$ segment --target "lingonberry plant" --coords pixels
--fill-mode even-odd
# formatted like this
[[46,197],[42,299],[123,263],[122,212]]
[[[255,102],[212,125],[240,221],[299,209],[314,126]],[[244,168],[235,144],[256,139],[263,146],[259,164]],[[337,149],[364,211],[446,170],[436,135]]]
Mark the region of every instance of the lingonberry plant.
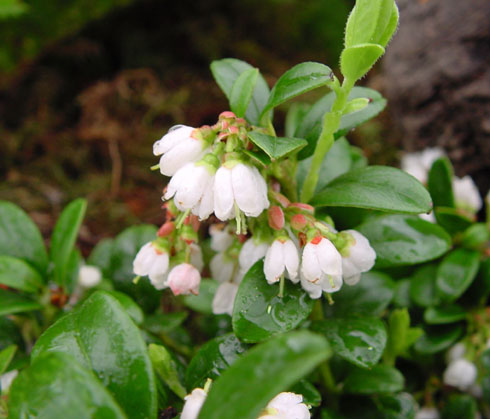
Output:
[[[2,395],[0,415],[16,418],[174,418],[311,418],[469,418],[490,413],[490,314],[485,304],[490,293],[489,222],[478,222],[477,214],[483,203],[470,177],[454,178],[450,160],[438,149],[403,157],[402,169],[368,165],[361,150],[349,144],[346,133],[379,113],[386,104],[381,94],[355,85],[382,55],[397,26],[399,13],[394,0],[358,0],[346,24],[345,46],[340,59],[341,80],[324,63],[299,63],[280,77],[271,90],[257,69],[238,59],[224,59],[211,63],[212,75],[229,100],[230,109],[221,113],[213,126],[175,126],[154,144],[153,152],[160,160],[153,168],[169,179],[162,178],[162,226],[138,225],[98,244],[85,263],[75,245],[86,202],[74,200],[63,212],[54,229],[48,254],[37,228],[21,209],[9,202],[0,202],[0,367]],[[290,106],[284,127],[274,126],[274,108],[315,89],[328,91],[315,103]]]

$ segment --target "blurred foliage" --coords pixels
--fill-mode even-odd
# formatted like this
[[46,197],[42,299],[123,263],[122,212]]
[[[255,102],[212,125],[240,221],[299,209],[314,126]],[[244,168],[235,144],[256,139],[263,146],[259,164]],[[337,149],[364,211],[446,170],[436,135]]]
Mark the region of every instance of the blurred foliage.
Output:
[[0,19],[6,19],[16,17],[26,12],[28,8],[27,5],[20,0],[0,0]]

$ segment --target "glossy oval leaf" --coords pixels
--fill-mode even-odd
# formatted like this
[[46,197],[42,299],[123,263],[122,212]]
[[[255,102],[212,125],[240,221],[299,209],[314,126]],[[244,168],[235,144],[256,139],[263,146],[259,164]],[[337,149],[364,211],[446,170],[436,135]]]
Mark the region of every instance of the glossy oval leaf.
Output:
[[435,216],[438,223],[440,225],[448,232],[453,235],[464,231],[472,225],[474,221],[469,218],[463,214],[457,209],[445,207],[436,207],[434,211]]
[[269,100],[262,113],[264,113],[285,102],[295,97],[322,86],[326,86],[327,82],[332,81],[333,73],[329,67],[323,64],[314,62],[304,62],[293,67],[282,75],[275,84],[270,94]]
[[437,267],[434,263],[417,269],[410,279],[410,297],[415,304],[422,307],[428,307],[436,305],[440,302],[437,294],[436,285],[436,275]]
[[43,285],[43,280],[40,274],[26,262],[24,260],[5,255],[0,255],[0,283],[14,289],[31,293],[35,293],[41,289]]
[[363,77],[371,68],[381,56],[385,53],[385,49],[381,45],[375,44],[365,43],[346,48],[342,52],[340,61],[341,71],[344,77],[352,81],[356,81]]
[[94,247],[87,260],[87,264],[96,266],[100,268],[104,276],[110,277],[112,247],[115,240],[110,238],[105,238],[98,242],[96,246]]
[[[0,351],[0,376],[6,371],[14,356],[18,348],[17,345],[11,345]],[[0,391],[1,393],[1,388]]]
[[448,305],[450,306],[436,307],[430,307],[425,310],[424,315],[424,319],[427,324],[437,325],[438,324],[447,324],[457,322],[465,319],[467,314],[465,309],[463,307],[456,305]]
[[331,351],[325,338],[305,330],[283,334],[253,348],[234,362],[213,384],[199,416],[200,419],[227,419],[232,418],[255,419],[270,400],[282,391],[286,390],[293,384],[313,370],[316,366],[331,355]]
[[213,339],[204,344],[194,356],[189,364],[186,373],[186,386],[190,389],[198,387],[203,387],[208,377],[215,380],[249,348],[249,345],[242,343],[234,334],[230,333]]
[[451,240],[448,234],[440,227],[415,216],[403,215],[382,215],[369,219],[359,226],[358,230],[367,237],[377,256],[375,267],[382,268],[397,266],[413,265],[433,260],[447,252],[451,246]]
[[349,373],[344,383],[343,391],[347,393],[360,394],[394,393],[402,390],[404,386],[404,376],[396,369],[386,365],[376,365],[371,369],[367,369],[355,368]]
[[[247,63],[237,59],[228,58],[211,62],[211,71],[217,83],[228,99],[230,100],[233,86],[237,78],[244,72],[254,68]],[[257,79],[249,105],[245,115],[246,119],[253,125],[259,125],[260,120],[260,116],[269,98],[269,87],[261,74],[259,72]]]
[[447,419],[479,418],[480,414],[478,410],[478,405],[473,395],[467,394],[452,394],[447,402],[444,407],[442,414],[442,418]]
[[414,347],[416,351],[422,354],[432,354],[437,353],[449,348],[451,346],[460,338],[463,330],[462,326],[458,325],[451,325],[449,326],[441,326],[431,327],[427,329],[425,334],[416,341]]
[[319,193],[314,196],[311,203],[315,206],[331,206],[363,208],[396,213],[411,213],[416,214],[431,211],[431,201],[430,196],[424,186],[413,177],[398,169],[385,166],[370,166],[364,168],[353,170],[336,178],[331,182]]
[[367,273],[362,274],[360,282],[353,286],[345,285],[331,297],[334,299],[334,304],[326,307],[326,313],[331,316],[340,317],[355,315],[379,316],[388,306],[394,297],[395,283],[389,276],[380,272],[371,271]]
[[9,417],[18,418],[36,417],[41,418],[66,418],[89,419],[95,418],[114,419],[124,419],[126,416],[103,385],[94,375],[79,364],[73,357],[63,353],[48,353],[38,359],[28,368],[20,373],[14,381],[10,390],[9,401]]
[[250,140],[261,149],[273,160],[278,159],[299,150],[307,144],[306,140],[299,138],[293,138],[277,137],[264,134],[254,131],[250,131],[248,134]]
[[23,259],[34,266],[43,275],[46,271],[48,263],[48,257],[41,234],[37,227],[26,213],[20,208],[14,204],[6,201],[0,201],[0,254],[7,255],[21,259]]
[[386,419],[415,419],[418,408],[418,405],[413,396],[408,393],[400,393],[393,395],[383,395],[379,397],[378,410],[381,418]]
[[124,308],[133,321],[138,325],[142,324],[144,320],[144,314],[142,310],[135,302],[132,298],[125,294],[117,291],[106,291],[106,293],[110,295],[116,299]]
[[366,368],[370,368],[376,364],[382,356],[387,340],[387,334],[384,324],[378,318],[334,318],[316,322],[312,325],[312,329],[326,336],[335,354],[336,354],[353,364]]
[[254,68],[242,72],[237,78],[233,84],[230,95],[230,106],[232,111],[239,117],[244,117],[252,97],[259,73],[258,69]]
[[51,240],[50,253],[50,257],[54,265],[54,279],[60,285],[65,285],[69,259],[74,247],[78,234],[79,229],[83,220],[86,210],[87,202],[83,199],[76,199],[66,206],[60,215],[55,225]]
[[37,302],[29,298],[17,293],[5,290],[0,288],[0,316],[11,314],[19,313],[42,309],[44,307]]
[[156,391],[153,371],[146,347],[139,330],[119,302],[113,297],[102,291],[97,291],[90,296],[79,308],[61,318],[43,333],[34,346],[31,356],[34,360],[49,352],[64,352],[74,356],[79,363],[93,370],[102,382],[114,396],[130,418],[147,418],[156,416]]
[[433,201],[434,207],[438,207],[440,206],[454,208],[455,204],[452,186],[453,174],[453,169],[451,163],[447,157],[443,157],[438,159],[433,163],[428,176],[428,188]]
[[240,284],[235,300],[232,319],[233,329],[236,335],[245,342],[258,342],[266,339],[273,335],[286,332],[293,329],[309,316],[313,308],[314,302],[298,284],[292,284],[290,280],[285,281],[284,297],[279,297],[279,284],[268,285],[263,272],[263,261],[258,261],[247,273]]
[[192,295],[184,296],[183,299],[185,305],[195,311],[205,314],[212,314],[212,302],[217,289],[219,285],[218,281],[210,279],[203,279],[200,284],[199,293],[198,295]]
[[[336,97],[335,92],[330,92],[317,101],[309,110],[305,115],[294,133],[294,137],[305,138],[309,144],[298,153],[298,159],[304,159],[312,155],[322,128],[323,120],[326,113],[330,111]],[[339,128],[335,134],[335,138],[340,138],[356,127],[378,115],[386,107],[386,101],[379,92],[369,88],[354,86],[348,97],[348,100],[353,100],[361,98],[365,98],[369,99],[369,104],[363,109],[353,113],[344,115],[341,118]]]
[[438,294],[443,301],[450,302],[454,301],[462,295],[471,284],[477,275],[480,262],[480,257],[478,252],[465,249],[457,249],[446,256],[441,263],[437,271],[436,285]]

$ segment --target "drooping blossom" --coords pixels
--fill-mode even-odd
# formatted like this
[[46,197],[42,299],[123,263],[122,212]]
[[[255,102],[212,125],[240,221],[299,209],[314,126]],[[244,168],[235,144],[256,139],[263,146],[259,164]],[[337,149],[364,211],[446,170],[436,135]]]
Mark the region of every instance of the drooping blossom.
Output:
[[149,242],[142,247],[137,254],[133,262],[133,271],[136,275],[149,277],[150,281],[155,288],[159,290],[166,288],[167,286],[166,282],[169,265],[169,254],[164,248],[156,246],[154,242]]
[[273,242],[266,252],[264,266],[264,272],[268,283],[271,284],[277,282],[286,271],[290,280],[294,282],[298,282],[298,273],[300,261],[297,247],[291,239],[287,238],[283,239],[280,238],[273,241]]
[[365,236],[355,230],[346,230],[341,233],[350,235],[349,245],[342,251],[342,270],[343,280],[349,285],[354,285],[360,281],[361,273],[369,271],[374,265],[376,257],[376,253]]

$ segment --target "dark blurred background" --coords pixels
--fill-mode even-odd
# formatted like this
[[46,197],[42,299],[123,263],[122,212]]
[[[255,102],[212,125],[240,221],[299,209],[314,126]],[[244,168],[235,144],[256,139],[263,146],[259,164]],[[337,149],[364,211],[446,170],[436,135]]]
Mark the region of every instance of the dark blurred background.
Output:
[[[88,216],[81,234],[82,246],[88,249],[102,237],[113,235],[129,225],[141,222],[161,222],[160,199],[164,178],[148,169],[158,161],[151,153],[152,144],[172,125],[182,123],[195,126],[213,122],[228,105],[212,78],[208,65],[214,59],[236,57],[260,68],[270,85],[292,65],[308,60],[320,61],[336,68],[342,45],[343,27],[354,0],[182,0],[178,2],[149,0],[0,0],[0,198],[14,201],[30,213],[45,234],[49,232],[62,207],[73,198],[83,196],[89,200]],[[455,163],[457,174],[474,176],[483,194],[489,188],[490,145],[488,141],[490,132],[490,8],[487,0],[400,0],[401,26],[384,59],[362,83],[379,90],[390,100],[388,110],[353,133],[349,139],[363,148],[371,162],[396,165],[400,149],[411,151],[435,145],[443,146]],[[285,117],[280,108],[277,117],[280,122]],[[314,94],[300,100],[314,100]]]

